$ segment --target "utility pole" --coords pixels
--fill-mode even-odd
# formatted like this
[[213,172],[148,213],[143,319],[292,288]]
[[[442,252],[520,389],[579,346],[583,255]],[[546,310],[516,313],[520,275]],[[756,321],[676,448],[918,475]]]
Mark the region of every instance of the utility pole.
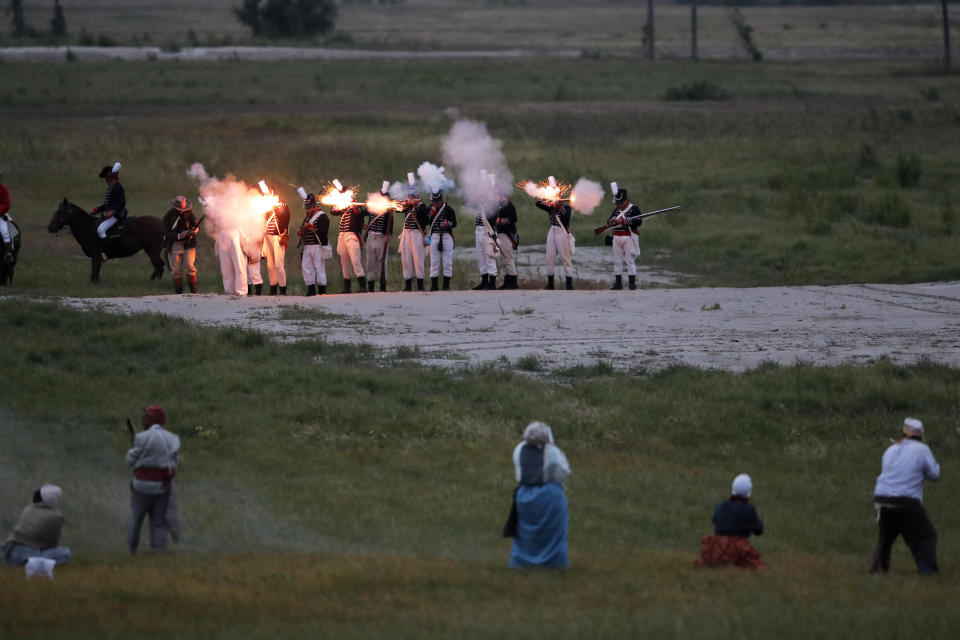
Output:
[[695,61],[698,60],[697,41],[698,32],[697,15],[697,0],[691,0],[691,59]]
[[948,7],[947,8],[948,0],[941,0],[943,21],[944,43],[944,72],[948,74],[951,72],[951,50],[949,32]]

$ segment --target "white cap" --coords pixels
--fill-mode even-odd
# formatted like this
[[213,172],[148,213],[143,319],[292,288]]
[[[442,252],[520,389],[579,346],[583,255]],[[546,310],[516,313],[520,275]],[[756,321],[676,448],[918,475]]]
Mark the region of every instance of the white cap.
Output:
[[264,195],[268,195],[269,193],[269,189],[266,184],[264,180],[260,180],[258,183],[260,189]]
[[551,427],[543,422],[537,421],[532,421],[525,429],[523,436],[523,440],[528,443],[534,445],[543,445],[548,443],[553,444],[554,440]]
[[332,182],[335,187],[338,191],[343,192],[343,187],[341,183],[338,179],[334,178]]
[[408,183],[411,187],[415,185],[415,176],[413,172],[409,172],[407,173]]
[[118,174],[121,168],[121,164],[118,160],[117,162],[115,162],[112,168],[112,173],[116,174],[117,172]]
[[307,198],[307,193],[303,187],[302,186],[297,188],[297,192],[299,196],[300,196],[302,200],[306,200]]
[[923,434],[924,430],[923,424],[920,420],[913,418],[908,417],[904,420],[903,427],[904,431],[907,432]]
[[56,506],[59,502],[62,495],[61,487],[50,484],[45,484],[40,489],[40,493],[42,501],[52,506]]
[[619,189],[618,184],[616,181],[614,181],[610,183],[610,185],[611,191],[614,196],[616,196],[616,194]]
[[733,481],[731,491],[733,495],[749,498],[752,491],[752,482],[750,476],[746,474],[739,474]]

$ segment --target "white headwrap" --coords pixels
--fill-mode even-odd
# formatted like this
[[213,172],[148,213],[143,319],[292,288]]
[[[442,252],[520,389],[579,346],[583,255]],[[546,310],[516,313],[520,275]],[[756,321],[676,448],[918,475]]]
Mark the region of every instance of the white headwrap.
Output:
[[924,427],[922,422],[917,419],[909,417],[905,419],[903,424],[904,432],[910,434],[918,434],[922,435],[924,432]]
[[45,484],[40,489],[40,495],[43,502],[55,507],[59,502],[62,495],[61,487],[50,484]]
[[527,444],[536,445],[553,444],[554,440],[551,427],[543,422],[535,421],[529,424],[526,428],[523,435],[523,439]]
[[740,474],[733,480],[732,487],[732,495],[749,498],[752,492],[752,482],[750,476],[746,474]]

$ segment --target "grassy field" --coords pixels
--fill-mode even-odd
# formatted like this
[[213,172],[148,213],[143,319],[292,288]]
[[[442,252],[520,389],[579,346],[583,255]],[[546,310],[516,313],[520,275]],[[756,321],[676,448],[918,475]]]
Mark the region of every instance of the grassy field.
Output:
[[[953,142],[960,127],[960,78],[926,73],[919,63],[890,61],[813,63],[678,62],[583,58],[560,63],[546,59],[490,61],[402,61],[162,63],[68,64],[5,64],[7,81],[0,90],[0,114],[15,125],[0,130],[4,172],[26,240],[17,289],[33,293],[124,294],[166,291],[170,282],[147,284],[144,258],[107,265],[103,287],[85,285],[89,269],[71,238],[49,236],[44,227],[63,196],[87,208],[101,202],[104,186],[95,176],[101,165],[120,158],[131,212],[161,216],[169,198],[180,192],[196,199],[184,170],[199,160],[216,176],[232,172],[251,184],[264,177],[294,202],[293,182],[314,189],[335,176],[370,190],[383,179],[398,180],[425,160],[441,162],[441,140],[451,126],[451,113],[484,121],[499,140],[517,180],[555,175],[572,183],[583,175],[605,184],[617,179],[646,210],[679,204],[683,211],[650,221],[641,231],[642,263],[692,275],[687,284],[736,286],[927,281],[960,277],[956,256],[957,148]],[[516,192],[522,244],[543,243],[545,220],[526,195]],[[701,83],[725,91],[729,99],[707,101],[663,100],[669,89],[684,91]],[[607,202],[592,217],[577,216],[573,227],[581,245],[601,242],[591,231],[608,212]],[[217,290],[213,252],[205,240],[201,253],[203,291]],[[462,211],[461,243],[472,244],[470,215]],[[296,274],[299,262],[291,251],[287,270]]]
[[[895,638],[911,633],[946,639],[956,627],[960,514],[951,503],[960,448],[960,373],[934,364],[822,368],[764,366],[740,375],[676,368],[638,378],[600,368],[563,370],[536,381],[495,366],[451,375],[362,347],[277,343],[239,329],[203,330],[160,316],[114,317],[7,299],[0,302],[0,332],[19,337],[5,348],[6,361],[15,363],[16,379],[0,388],[0,482],[0,529],[6,532],[38,483],[50,481],[64,486],[65,537],[77,560],[50,583],[26,583],[11,569],[0,583],[0,631],[6,637],[127,637],[133,633],[187,637],[495,637],[510,630],[525,637],[621,636],[643,634],[688,638],[782,637]],[[572,569],[563,575],[506,571],[509,543],[498,536],[513,484],[509,453],[528,419],[550,422],[575,471],[569,483]],[[940,533],[941,576],[920,581],[904,546],[897,545],[890,576],[866,574],[875,535],[870,497],[880,455],[904,414],[922,416],[945,477],[927,490],[925,502]],[[173,556],[126,556],[123,544],[127,505],[122,418],[156,399],[164,401],[172,428],[184,439],[179,485],[186,540]],[[733,475],[749,471],[767,531],[757,542],[771,568],[758,574],[693,568],[700,537],[708,531],[712,505],[725,496]],[[637,388],[610,403],[610,389]]]
[[[576,49],[594,53],[636,53],[640,48],[646,16],[646,3],[611,0],[401,0],[385,2],[342,2],[333,33],[296,44],[407,50],[528,48],[544,50]],[[914,5],[816,7],[770,7],[742,9],[758,47],[769,54],[785,48],[804,55],[822,56],[826,52],[875,52],[906,51],[940,47],[942,35],[939,2]],[[202,45],[259,44],[231,13],[236,0],[208,0],[198,3],[187,0],[118,2],[114,0],[63,1],[70,44],[150,45],[171,48]],[[730,20],[730,8],[720,6],[699,7],[698,47],[702,56],[742,54],[741,45]],[[656,6],[656,42],[660,56],[688,56],[690,51],[690,7],[664,4]],[[26,22],[39,31],[48,31],[53,3],[26,0]],[[25,42],[2,33],[0,45],[19,45]],[[955,29],[960,20],[954,11],[951,21]]]

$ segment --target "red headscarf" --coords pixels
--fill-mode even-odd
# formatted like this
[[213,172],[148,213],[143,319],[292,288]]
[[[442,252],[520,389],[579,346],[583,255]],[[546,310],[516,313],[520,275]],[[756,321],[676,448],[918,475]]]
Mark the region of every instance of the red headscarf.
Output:
[[150,424],[158,424],[162,425],[165,424],[166,418],[163,408],[159,405],[149,405],[144,408],[144,416],[149,419]]

